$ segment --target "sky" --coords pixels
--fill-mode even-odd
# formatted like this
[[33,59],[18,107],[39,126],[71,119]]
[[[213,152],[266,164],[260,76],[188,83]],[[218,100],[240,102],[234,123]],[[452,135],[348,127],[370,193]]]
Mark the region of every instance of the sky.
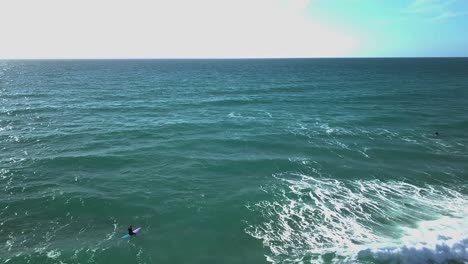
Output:
[[267,58],[344,57],[458,57],[468,56],[468,0],[39,0],[0,0],[0,59],[81,58]]

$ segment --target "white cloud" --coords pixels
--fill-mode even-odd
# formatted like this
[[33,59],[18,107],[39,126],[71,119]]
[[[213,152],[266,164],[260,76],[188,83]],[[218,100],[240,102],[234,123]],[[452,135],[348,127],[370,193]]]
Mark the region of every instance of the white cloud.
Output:
[[433,18],[433,20],[441,20],[456,17],[461,16],[466,14],[464,13],[459,13],[450,11],[446,11]]
[[414,0],[407,8],[404,12],[411,13],[427,13],[440,10],[441,9],[448,3],[448,1],[434,0]]
[[143,57],[289,57],[312,57],[343,56],[350,55],[357,47],[359,43],[357,38],[305,15],[305,9],[311,4],[309,0],[171,0],[164,1],[138,0],[82,0],[78,1],[50,0],[2,0],[0,4],[0,58],[42,58]]
[[422,16],[431,18],[433,21],[446,19],[464,15],[466,14],[464,13],[452,11],[454,10],[454,6],[457,2],[457,0],[414,0],[403,12],[405,13],[421,15]]

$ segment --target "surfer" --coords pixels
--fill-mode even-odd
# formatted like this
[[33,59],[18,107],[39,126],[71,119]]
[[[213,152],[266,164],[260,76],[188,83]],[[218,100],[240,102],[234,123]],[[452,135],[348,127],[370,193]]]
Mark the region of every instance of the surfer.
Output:
[[439,136],[439,132],[437,130],[435,133],[436,136]]
[[130,225],[128,229],[128,234],[131,236],[136,234],[133,232],[133,230],[132,225]]

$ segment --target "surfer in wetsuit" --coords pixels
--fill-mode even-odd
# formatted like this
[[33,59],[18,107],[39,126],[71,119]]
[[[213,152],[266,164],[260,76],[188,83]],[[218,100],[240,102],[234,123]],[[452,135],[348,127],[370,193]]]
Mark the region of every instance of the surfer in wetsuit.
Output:
[[133,232],[133,230],[132,225],[130,225],[128,229],[128,234],[131,236],[136,234]]

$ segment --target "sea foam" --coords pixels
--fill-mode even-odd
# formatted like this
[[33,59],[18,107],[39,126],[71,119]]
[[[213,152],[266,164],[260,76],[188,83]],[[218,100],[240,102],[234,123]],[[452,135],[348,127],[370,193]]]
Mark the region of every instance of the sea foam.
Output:
[[424,186],[416,186],[405,182],[372,180],[344,181],[328,178],[315,177],[299,174],[280,174],[273,176],[279,180],[276,185],[263,189],[275,197],[246,207],[251,210],[262,214],[263,218],[261,223],[249,223],[246,233],[262,241],[265,247],[269,249],[267,258],[271,263],[320,262],[364,262],[369,259],[393,263],[424,263],[428,261],[440,263],[451,260],[466,261],[468,231],[467,218],[468,199],[462,194],[448,188],[428,185]]

